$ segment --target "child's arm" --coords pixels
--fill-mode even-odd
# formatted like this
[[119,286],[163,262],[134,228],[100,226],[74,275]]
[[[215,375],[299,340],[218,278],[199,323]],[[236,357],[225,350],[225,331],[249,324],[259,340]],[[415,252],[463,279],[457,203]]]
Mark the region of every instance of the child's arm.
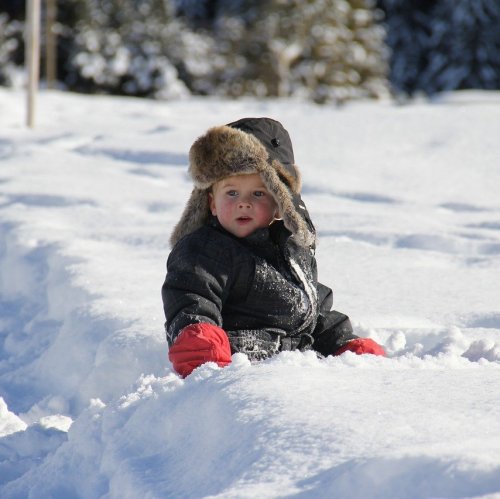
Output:
[[361,338],[353,333],[353,329],[348,316],[337,311],[331,309],[333,302],[333,294],[331,289],[318,282],[318,296],[320,303],[320,312],[316,327],[313,333],[314,341],[313,348],[324,356],[333,355],[339,355],[347,351],[351,351],[357,354],[372,354],[386,356],[385,350],[373,340],[369,338]]
[[169,344],[169,357],[175,370],[183,376],[187,376],[194,369],[203,363],[213,361],[222,366],[231,362],[231,352],[227,335],[222,328],[221,308],[233,284],[233,268],[242,269],[234,264],[238,256],[232,248],[225,246],[221,247],[220,242],[202,234],[185,238],[174,247],[167,262],[167,275],[162,288],[162,296],[166,320],[167,340]]
[[188,376],[194,369],[207,362],[216,362],[221,368],[231,363],[231,351],[229,341],[226,332],[219,327],[206,323],[198,323],[186,326],[177,337],[173,344],[169,349],[169,358],[175,370],[183,377]]
[[222,325],[221,311],[224,292],[230,278],[231,261],[224,265],[223,257],[231,260],[231,256],[223,253],[224,249],[217,249],[207,237],[193,236],[180,241],[172,250],[167,261],[167,273],[162,289],[162,297],[166,321],[167,340],[170,347],[185,327],[191,324],[204,322],[218,326]]

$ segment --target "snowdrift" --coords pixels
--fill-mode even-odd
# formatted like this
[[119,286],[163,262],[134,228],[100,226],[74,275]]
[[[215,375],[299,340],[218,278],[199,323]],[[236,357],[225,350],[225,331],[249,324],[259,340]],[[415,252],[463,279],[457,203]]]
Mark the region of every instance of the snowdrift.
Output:
[[[22,94],[0,89],[0,496],[5,498],[326,497],[492,497],[500,493],[500,309],[498,304],[500,257],[499,93],[463,92],[448,95],[436,101],[397,106],[391,103],[358,103],[339,109],[291,101],[224,101],[209,99],[161,102],[42,92],[37,130],[22,128]],[[335,307],[349,314],[359,335],[372,337],[386,346],[388,358],[346,354],[321,360],[311,353],[287,352],[255,365],[239,354],[225,370],[207,363],[183,381],[173,373],[167,359],[160,294],[171,231],[192,188],[186,174],[188,146],[210,126],[253,115],[278,118],[289,129],[304,178],[304,196],[319,233],[318,263],[321,280],[335,288]]]

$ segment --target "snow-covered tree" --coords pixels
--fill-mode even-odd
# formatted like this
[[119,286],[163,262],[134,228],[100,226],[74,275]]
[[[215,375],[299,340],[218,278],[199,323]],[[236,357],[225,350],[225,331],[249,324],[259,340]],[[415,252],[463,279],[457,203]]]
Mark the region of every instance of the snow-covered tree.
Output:
[[[346,2],[332,0],[328,1],[310,2],[304,13],[306,22],[300,24],[300,19],[296,17],[298,29],[302,30],[302,39],[305,43],[305,48],[292,69],[292,81],[287,85],[293,88],[297,81],[302,83],[307,96],[317,101],[343,101],[349,99],[363,97],[379,97],[387,94],[387,54],[384,42],[385,33],[378,21],[373,2],[366,0],[353,0]],[[285,56],[289,50],[287,46],[282,44]],[[284,26],[285,34],[288,27]]]
[[4,13],[0,13],[0,85],[11,86],[16,85],[20,71],[20,68],[24,60],[24,42],[23,37],[24,27],[24,23],[20,21],[10,19],[8,15]]
[[390,62],[390,82],[395,91],[410,94],[421,91],[431,94],[441,91],[464,88],[482,88],[487,89],[500,88],[500,0],[421,0],[417,2],[410,0],[379,0],[378,4],[386,14],[387,37],[386,41],[391,51]]
[[276,0],[253,2],[242,0],[235,1],[219,0],[214,25],[214,36],[224,65],[218,69],[216,85],[218,91],[236,96],[248,94],[263,96],[303,96],[319,102],[331,101],[338,102],[357,97],[376,97],[387,94],[386,59],[383,28],[377,23],[376,13],[372,0]]
[[428,63],[419,80],[419,87],[430,94],[445,90],[472,88],[485,89],[500,89],[500,0],[440,0],[433,10],[433,22],[428,47]]
[[176,15],[183,17],[194,29],[205,28],[209,28],[214,20],[217,10],[218,0],[173,0],[176,10]]
[[396,92],[410,95],[418,88],[420,75],[427,65],[429,40],[431,27],[431,18],[430,11],[435,2],[431,0],[421,0],[417,3],[413,0],[379,0],[378,4],[385,11],[386,40],[390,53],[390,61],[389,78],[392,88]]
[[173,97],[187,94],[188,90],[179,77],[175,64],[176,53],[186,44],[196,45],[184,36],[182,24],[175,19],[173,9],[169,0],[86,0],[81,2],[81,19],[75,27],[75,41],[69,61],[67,83],[73,88],[89,91],[99,90],[138,96]]

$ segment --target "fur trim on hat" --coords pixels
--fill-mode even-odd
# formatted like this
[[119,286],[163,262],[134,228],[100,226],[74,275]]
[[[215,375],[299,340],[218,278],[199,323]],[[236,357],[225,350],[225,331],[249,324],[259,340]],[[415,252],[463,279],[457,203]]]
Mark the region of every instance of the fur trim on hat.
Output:
[[179,221],[174,228],[170,238],[170,243],[172,247],[183,237],[206,224],[210,218],[209,199],[208,194],[211,189],[201,189],[195,188],[192,192]]
[[295,177],[276,159],[269,163],[269,155],[264,145],[254,136],[241,130],[227,126],[218,126],[210,129],[195,141],[189,152],[190,165],[188,171],[194,182],[194,187],[180,220],[175,227],[170,239],[171,245],[175,245],[181,238],[207,223],[211,215],[209,207],[208,193],[213,184],[229,176],[247,174],[259,173],[265,186],[277,202],[284,224],[301,244],[308,246],[314,243],[315,237],[309,230],[306,222],[297,212],[293,203],[291,191],[300,194],[301,178],[297,166],[293,165]]

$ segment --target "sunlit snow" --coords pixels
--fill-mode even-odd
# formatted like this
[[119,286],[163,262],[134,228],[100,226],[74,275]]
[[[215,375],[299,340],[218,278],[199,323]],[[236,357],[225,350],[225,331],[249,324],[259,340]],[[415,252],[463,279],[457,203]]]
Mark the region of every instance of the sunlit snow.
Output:
[[[36,129],[24,128],[24,94],[0,88],[0,496],[4,498],[200,498],[275,497],[396,498],[500,496],[500,92],[468,91],[445,95],[432,102],[417,100],[401,107],[391,102],[358,102],[338,108],[293,101],[190,99],[168,102],[43,91],[39,97]],[[334,307],[350,316],[358,335],[371,337],[386,346],[388,358],[350,354],[320,360],[311,352],[287,352],[253,365],[240,353],[226,369],[207,363],[183,381],[172,371],[167,355],[160,290],[164,276],[169,237],[192,188],[186,172],[189,146],[207,128],[247,116],[269,116],[281,121],[290,132],[303,178],[303,196],[319,233],[318,260],[320,280],[334,289]]]

